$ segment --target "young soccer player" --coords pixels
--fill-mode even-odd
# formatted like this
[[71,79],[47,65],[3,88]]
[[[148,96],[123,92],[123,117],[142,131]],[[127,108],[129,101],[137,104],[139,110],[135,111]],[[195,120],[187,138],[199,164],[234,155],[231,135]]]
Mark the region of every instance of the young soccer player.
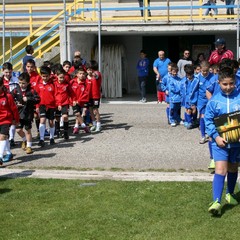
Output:
[[24,72],[28,71],[26,69],[26,67],[27,61],[31,59],[33,60],[34,59],[33,55],[34,51],[34,49],[32,45],[27,45],[25,49],[26,53],[26,56],[23,57],[22,62],[22,67],[21,71]]
[[192,86],[191,92],[190,101],[191,106],[196,106],[199,114],[200,116],[200,126],[201,138],[199,142],[201,144],[208,142],[208,138],[206,135],[205,130],[204,115],[206,107],[206,105],[208,101],[206,94],[206,90],[208,86],[215,78],[215,76],[211,73],[209,71],[210,64],[206,61],[201,62],[201,72],[198,76],[198,78],[195,78],[191,86]]
[[68,113],[70,101],[70,97],[75,102],[76,102],[76,98],[74,93],[71,87],[67,81],[65,79],[65,71],[62,69],[58,69],[55,73],[58,79],[58,80],[54,82],[55,88],[55,97],[57,109],[56,112],[56,119],[55,123],[56,133],[59,138],[60,134],[60,117],[62,116],[64,132],[63,135],[64,139],[69,139],[68,129],[69,125],[68,118]]
[[47,118],[49,120],[50,132],[50,145],[52,145],[55,143],[54,139],[54,135],[55,129],[54,122],[56,106],[55,97],[55,87],[53,83],[50,78],[51,73],[51,69],[48,67],[44,66],[40,68],[41,80],[38,84],[36,88],[37,92],[39,95],[41,100],[39,104],[36,105],[36,110],[39,114],[40,118],[39,133],[40,131],[40,140],[38,144],[40,147],[44,147],[45,144],[44,139],[46,126],[46,122]]
[[208,210],[211,214],[216,215],[221,215],[221,202],[222,194],[224,187],[225,178],[227,175],[227,184],[226,199],[227,203],[233,205],[237,205],[238,203],[233,194],[238,174],[238,166],[240,159],[240,142],[238,141],[234,143],[228,143],[227,140],[220,136],[215,125],[214,118],[222,115],[223,114],[234,112],[240,110],[240,95],[236,89],[235,84],[235,77],[232,68],[227,67],[220,70],[219,75],[219,83],[221,91],[215,94],[209,101],[206,108],[204,120],[205,120],[206,130],[207,134],[211,137],[212,141],[212,146],[213,156],[216,164],[215,168],[215,172],[213,182],[213,201],[211,205]]
[[72,103],[73,113],[74,113],[76,117],[76,121],[73,130],[73,134],[78,134],[79,132],[79,123],[81,127],[87,134],[89,131],[89,129],[84,122],[81,115],[82,115],[83,109],[85,107],[87,107],[87,103],[88,103],[90,99],[91,87],[91,82],[87,81],[86,80],[86,74],[85,70],[81,67],[75,71],[77,76],[71,81],[71,86],[75,94],[76,98],[76,103],[74,100]]
[[180,115],[182,98],[183,96],[183,84],[180,77],[178,77],[178,69],[177,64],[173,64],[171,68],[171,77],[169,83],[169,93],[170,111],[169,118],[171,126],[174,127],[178,124],[183,124],[183,122]]
[[[12,159],[13,157],[12,153],[10,151],[9,143],[8,140],[9,128],[14,120],[17,125],[19,121],[19,115],[17,109],[17,107],[11,94],[7,92],[7,90],[4,85],[4,80],[1,76],[0,81],[0,164],[1,166],[3,162],[6,162]],[[8,150],[6,152],[7,155],[3,158],[4,150]]]
[[97,132],[101,131],[101,125],[99,109],[100,104],[101,92],[101,88],[102,78],[101,73],[97,71],[98,69],[98,64],[96,61],[92,60],[89,64],[86,64],[87,75],[87,79],[91,81],[92,88],[91,86],[90,102],[89,109],[92,121],[93,126],[90,128],[91,132]]
[[63,68],[65,72],[65,81],[70,82],[72,78],[71,79],[71,74],[70,76],[69,71],[71,67],[71,62],[69,61],[64,61],[62,67],[63,65]]
[[[30,79],[30,77],[28,73],[25,72],[19,75],[19,87],[15,89],[11,92],[17,105],[20,117],[20,122],[18,126],[17,127],[17,132],[22,139],[22,149],[28,154],[29,154],[33,153],[32,146],[32,135],[31,131],[32,127],[32,121],[33,121],[35,105],[40,102],[40,98],[34,89],[31,88]],[[26,133],[24,133],[23,129],[25,126]]]
[[[12,64],[8,62],[7,62],[2,65],[2,69],[4,85],[6,89],[8,92],[9,93],[18,86],[18,78],[12,76],[13,68]],[[10,146],[13,147],[15,146],[14,138],[15,136],[16,128],[15,124],[13,124],[10,126],[9,135]]]
[[197,111],[195,106],[191,106],[190,102],[191,86],[192,83],[195,77],[194,73],[194,69],[193,65],[189,64],[187,64],[186,66],[185,64],[184,70],[186,74],[185,85],[185,105],[184,103],[185,109],[185,121],[187,129],[192,129],[197,118]]

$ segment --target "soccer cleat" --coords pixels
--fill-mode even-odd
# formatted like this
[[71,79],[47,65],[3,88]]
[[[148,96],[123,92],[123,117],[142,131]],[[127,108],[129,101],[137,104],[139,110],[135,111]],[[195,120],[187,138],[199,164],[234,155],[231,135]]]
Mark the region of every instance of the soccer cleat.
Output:
[[173,127],[176,127],[176,123],[171,123],[172,128]]
[[206,137],[202,137],[199,142],[200,144],[204,144],[204,143],[208,142],[208,138],[205,136]]
[[38,146],[43,147],[45,146],[45,144],[44,140],[40,140],[38,143]]
[[100,127],[96,127],[95,133],[96,132],[100,132],[102,128]]
[[221,215],[221,205],[218,201],[218,198],[217,200],[211,203],[209,208],[208,211],[210,213],[215,216],[220,215]]
[[96,130],[96,126],[93,125],[90,129],[91,133],[92,132]]
[[3,165],[3,161],[1,157],[0,160],[0,166]]
[[86,133],[90,133],[90,130],[88,126],[87,126],[83,128],[84,132]]
[[184,122],[181,120],[181,121],[177,123],[180,125],[184,125]]
[[64,135],[63,136],[65,140],[68,140],[69,138],[68,132],[64,132]]
[[187,130],[189,130],[193,129],[193,125],[190,123],[186,126]]
[[225,199],[228,204],[231,205],[235,206],[238,205],[238,201],[231,195],[233,194],[228,193],[227,195],[226,193]]
[[209,165],[208,164],[208,169],[215,169],[215,163],[214,159],[211,159]]
[[78,134],[79,132],[79,128],[75,127],[74,126],[73,133],[74,134]]
[[11,152],[10,154],[6,154],[3,158],[2,161],[4,162],[8,162],[13,159],[13,155]]
[[31,147],[27,147],[26,150],[26,154],[32,154],[33,152],[32,148]]
[[11,147],[15,147],[16,145],[14,139],[10,139],[12,140],[9,140],[10,144]]
[[50,145],[54,145],[55,143],[54,139],[52,137],[50,140]]
[[22,142],[21,146],[22,150],[26,150],[27,144],[27,142],[26,141],[22,141]]

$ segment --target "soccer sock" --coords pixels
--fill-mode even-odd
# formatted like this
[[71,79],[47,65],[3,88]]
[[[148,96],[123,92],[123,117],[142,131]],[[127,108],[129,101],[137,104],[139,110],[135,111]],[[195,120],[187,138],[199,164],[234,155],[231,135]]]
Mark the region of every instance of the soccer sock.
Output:
[[76,123],[74,126],[74,128],[79,128],[79,124]]
[[197,112],[193,114],[192,115],[193,122],[194,121],[198,120],[197,119],[198,112],[197,114]]
[[54,139],[55,127],[54,125],[54,127],[50,127],[50,139]]
[[169,121],[169,113],[170,111],[168,106],[166,109],[166,113],[168,121]]
[[68,132],[69,122],[64,122],[64,124],[63,122],[64,132]]
[[101,128],[101,122],[97,122],[96,126],[97,128]]
[[222,194],[224,187],[225,176],[219,174],[215,174],[214,176],[213,183],[213,199],[214,201],[218,200],[218,202],[221,202]]
[[22,139],[22,141],[26,142],[24,141],[26,141],[26,137],[25,135]]
[[39,131],[40,124],[40,119],[35,119],[35,123],[38,133],[40,130]]
[[10,143],[8,139],[6,141],[6,147],[5,148],[6,154],[11,154],[10,145]]
[[186,113],[185,114],[185,123],[186,121],[189,125],[191,122],[191,115]]
[[204,137],[205,137],[205,125],[204,118],[200,118],[200,128],[201,136]]
[[9,132],[9,137],[10,141],[12,138],[13,140],[15,136],[16,126],[15,125],[11,125]]
[[[63,117],[61,117],[60,120],[60,128],[64,126]],[[55,127],[56,127],[56,126],[55,125]]]
[[208,141],[209,152],[210,154],[210,159],[213,159],[212,150],[212,142],[210,141]]
[[227,188],[226,193],[228,193],[233,194],[234,192],[235,187],[238,176],[238,172],[228,172],[227,177]]
[[55,127],[56,131],[60,131],[60,122],[56,121],[55,122]]
[[96,126],[96,121],[92,121],[93,126]]
[[6,149],[6,142],[7,144],[6,140],[1,140],[0,143],[0,158],[3,158],[3,154],[5,149]]
[[30,148],[32,147],[32,142],[27,142],[27,147],[31,147]]
[[41,124],[40,122],[39,126],[40,138],[40,140],[44,140],[45,132],[46,125],[45,124]]

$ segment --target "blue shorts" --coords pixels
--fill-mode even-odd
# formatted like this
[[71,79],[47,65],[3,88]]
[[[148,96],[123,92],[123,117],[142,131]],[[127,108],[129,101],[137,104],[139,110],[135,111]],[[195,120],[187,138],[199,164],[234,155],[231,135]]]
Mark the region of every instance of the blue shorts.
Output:
[[235,163],[240,162],[240,149],[239,147],[227,148],[226,147],[222,148],[221,148],[214,144],[212,147],[213,159],[216,161],[227,161],[231,163]]

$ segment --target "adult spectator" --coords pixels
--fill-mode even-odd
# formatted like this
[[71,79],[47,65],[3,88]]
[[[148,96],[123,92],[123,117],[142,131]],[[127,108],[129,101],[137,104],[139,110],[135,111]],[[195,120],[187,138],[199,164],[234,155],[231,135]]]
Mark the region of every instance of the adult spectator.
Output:
[[153,66],[153,70],[156,75],[156,87],[158,99],[158,103],[159,101],[158,88],[159,82],[160,84],[165,75],[167,75],[168,71],[168,65],[171,61],[170,59],[165,57],[165,52],[161,50],[158,53],[158,58],[154,61]]
[[74,57],[79,58],[80,58],[80,59],[82,63],[82,65],[86,65],[86,60],[81,57],[81,52],[79,51],[75,51],[74,56]]
[[195,62],[193,63],[196,65],[202,64],[201,63],[201,62],[206,60],[205,57],[204,53],[199,53],[197,56],[197,58]]
[[184,66],[188,64],[192,64],[193,62],[190,56],[190,52],[189,50],[185,50],[183,54],[183,57],[180,59],[179,60],[177,64],[177,65],[179,69],[178,76],[181,78],[185,77],[185,75],[186,75],[184,70]]
[[[142,9],[143,5],[143,1],[144,1],[146,0],[138,0],[139,4],[139,5]],[[141,8],[140,12],[141,10],[141,15],[143,18],[144,13],[143,15],[144,12]],[[148,11],[148,16],[151,16],[151,13],[149,8]],[[150,0],[147,1],[148,2],[148,6],[150,6]]]
[[[235,4],[235,0],[226,0],[226,2],[225,0],[227,8],[226,13],[228,15],[234,15],[234,8],[232,7],[228,7],[228,5],[234,5]],[[224,0],[222,0],[223,1],[224,3]]]
[[211,65],[220,63],[223,59],[231,59],[231,61],[234,57],[233,52],[231,50],[227,50],[226,47],[226,42],[224,38],[218,38],[215,42],[215,49],[211,54],[208,60],[210,64]]
[[140,59],[138,60],[137,67],[138,77],[139,87],[141,95],[141,99],[140,101],[144,103],[146,102],[146,84],[148,76],[149,70],[149,59],[145,56],[147,56],[145,50],[141,50],[140,53]]

